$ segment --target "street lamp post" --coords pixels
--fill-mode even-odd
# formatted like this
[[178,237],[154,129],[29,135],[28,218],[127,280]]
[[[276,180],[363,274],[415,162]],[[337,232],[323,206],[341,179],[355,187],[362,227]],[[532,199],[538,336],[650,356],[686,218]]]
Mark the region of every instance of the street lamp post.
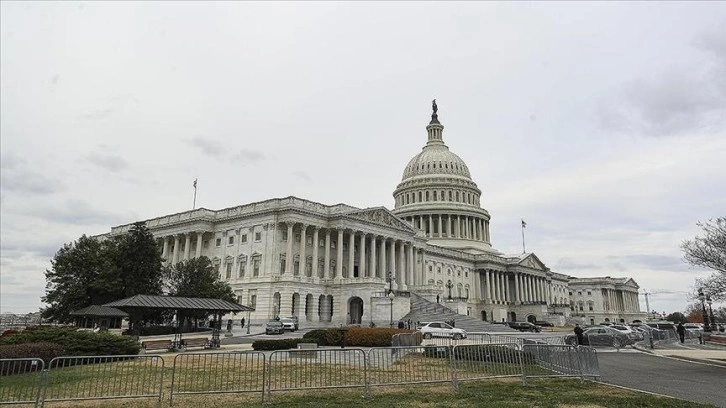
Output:
[[711,332],[711,328],[709,323],[709,319],[707,311],[705,304],[705,301],[707,298],[704,294],[702,290],[703,289],[699,289],[698,298],[701,302],[702,308],[702,312],[704,324],[704,332]]
[[393,303],[395,296],[395,295],[392,289],[393,277],[391,272],[389,271],[387,275],[386,282],[388,282],[389,283],[388,296],[390,300],[390,328],[394,328],[393,321]]
[[448,290],[448,299],[450,300],[452,299],[451,290],[453,287],[453,285],[451,281],[448,281],[446,285],[446,287]]
[[715,320],[712,307],[712,300],[709,294],[708,296],[707,294],[706,301],[709,307],[711,330],[713,332],[718,332],[718,327]]

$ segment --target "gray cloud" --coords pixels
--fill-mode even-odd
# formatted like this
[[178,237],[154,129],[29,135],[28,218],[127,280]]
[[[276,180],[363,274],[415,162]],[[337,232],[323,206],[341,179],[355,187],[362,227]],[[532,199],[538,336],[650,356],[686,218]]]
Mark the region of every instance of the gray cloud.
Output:
[[118,155],[112,153],[106,154],[98,152],[92,152],[85,156],[85,157],[89,162],[95,165],[110,171],[113,172],[118,172],[128,167],[127,161],[122,157]]
[[95,120],[104,119],[110,117],[114,113],[114,109],[108,108],[104,109],[99,109],[91,111],[79,116],[83,119],[91,120]]
[[603,267],[597,264],[584,262],[579,262],[572,258],[566,257],[568,258],[561,258],[556,261],[552,269],[559,272],[570,271],[577,272],[575,271],[582,270],[600,269]]
[[232,157],[232,160],[237,163],[253,163],[261,161],[266,159],[266,155],[259,151],[251,149],[242,149]]
[[693,133],[699,131],[716,131],[726,126],[726,39],[726,28],[719,31],[710,31],[698,38],[694,43],[697,48],[708,53],[702,53],[701,60],[691,64],[673,64],[649,77],[640,77],[626,82],[616,91],[601,102],[600,120],[602,125],[608,129],[638,134],[643,133],[653,136],[669,136]]
[[49,177],[28,164],[26,159],[17,155],[11,154],[5,154],[2,159],[2,170],[0,173],[0,189],[7,192],[38,194],[51,194],[63,191],[67,188],[61,181],[53,177]]
[[194,147],[198,148],[205,154],[213,157],[217,157],[221,156],[225,154],[226,150],[223,144],[216,140],[208,139],[198,136],[191,139],[188,139],[187,142]]
[[24,209],[24,214],[40,219],[59,224],[82,225],[102,225],[106,226],[119,224],[128,219],[128,217],[120,213],[98,209],[93,207],[86,201],[75,199],[71,199],[55,205],[47,205],[45,204],[30,208]]
[[687,271],[688,267],[679,257],[659,255],[649,254],[640,254],[636,255],[623,255],[609,256],[608,258],[616,261],[616,264],[620,264],[621,261],[627,264],[633,264],[646,267],[653,270],[669,271],[674,272],[682,272]]
[[296,171],[291,174],[296,178],[306,181],[310,181],[312,180],[311,176],[307,173],[303,171]]

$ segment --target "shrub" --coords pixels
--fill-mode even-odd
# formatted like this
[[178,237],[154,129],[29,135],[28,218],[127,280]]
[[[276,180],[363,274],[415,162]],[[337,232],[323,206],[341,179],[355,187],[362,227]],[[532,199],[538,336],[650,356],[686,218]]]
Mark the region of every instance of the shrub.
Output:
[[[18,344],[0,345],[0,359],[14,359],[37,358],[42,359],[47,367],[49,362],[54,358],[63,355],[63,347],[59,344],[43,342],[31,343]],[[31,362],[14,362],[6,361],[0,363],[0,375],[9,375],[36,371],[42,367],[38,364],[34,364]]]
[[0,344],[19,344],[43,342],[53,343],[61,345],[64,350],[63,355],[68,356],[91,355],[131,355],[138,354],[141,346],[132,338],[119,336],[105,332],[77,331],[72,327],[54,327],[40,326],[32,329],[26,329],[21,333],[8,337],[0,338]]
[[283,350],[292,349],[296,348],[298,343],[311,343],[310,339],[294,338],[292,339],[286,339],[264,340],[258,340],[252,343],[253,350],[260,351],[266,351]]
[[525,364],[533,364],[535,360],[531,353],[505,346],[479,345],[468,345],[466,346],[426,346],[424,350],[424,356],[432,358],[453,358],[457,360],[472,361],[512,364],[519,364],[521,360]]
[[8,337],[21,333],[21,331],[16,329],[7,329],[9,330],[5,330],[0,336],[1,337]]
[[308,332],[303,335],[303,339],[310,340],[314,340],[318,345],[322,347],[329,346],[343,346],[343,329],[335,328],[329,329],[318,329]]
[[[392,338],[394,334],[409,333],[413,333],[416,331],[402,329],[380,328],[350,328],[345,333],[345,346],[364,347],[387,347],[392,345]],[[417,343],[420,344],[421,340]]]

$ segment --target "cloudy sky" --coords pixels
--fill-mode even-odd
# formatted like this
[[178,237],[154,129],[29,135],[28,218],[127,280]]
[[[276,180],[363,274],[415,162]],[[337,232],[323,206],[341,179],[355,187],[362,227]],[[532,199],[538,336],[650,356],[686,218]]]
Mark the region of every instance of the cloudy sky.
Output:
[[82,235],[108,232],[112,226],[191,209],[194,178],[199,178],[198,206],[217,209],[290,194],[322,203],[393,207],[392,194],[408,161],[425,144],[431,99],[437,98],[445,142],[466,161],[482,192],[482,204],[492,215],[491,234],[494,247],[506,253],[521,252],[520,218],[527,220],[526,243],[552,270],[576,276],[630,276],[652,293],[650,305],[660,311],[683,310],[695,278],[707,274],[683,264],[679,243],[698,234],[696,222],[726,214],[726,2],[642,3],[348,2],[344,3],[42,2],[0,2],[0,145],[1,149],[0,309],[3,313],[37,311],[45,287],[44,272],[58,248]]

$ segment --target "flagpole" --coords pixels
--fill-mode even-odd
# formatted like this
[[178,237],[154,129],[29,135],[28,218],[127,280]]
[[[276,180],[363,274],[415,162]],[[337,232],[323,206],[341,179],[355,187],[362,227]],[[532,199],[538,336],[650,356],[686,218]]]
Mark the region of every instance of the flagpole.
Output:
[[196,206],[197,184],[197,180],[196,177],[193,184],[194,190],[193,207],[194,210]]
[[526,226],[526,224],[523,219],[521,225],[522,232],[523,250],[523,254],[525,254],[526,253],[525,240],[524,230]]

